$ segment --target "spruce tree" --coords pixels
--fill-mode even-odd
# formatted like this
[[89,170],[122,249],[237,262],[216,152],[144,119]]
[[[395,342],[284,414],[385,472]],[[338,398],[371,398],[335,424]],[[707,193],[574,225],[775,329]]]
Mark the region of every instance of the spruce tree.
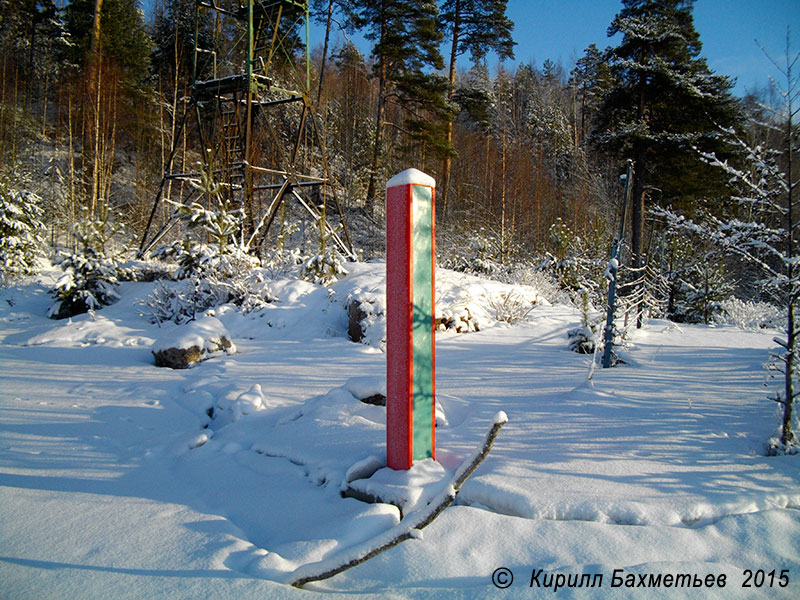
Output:
[[717,135],[719,126],[732,126],[738,121],[738,104],[730,93],[732,82],[727,78],[713,74],[700,54],[702,46],[691,16],[694,0],[623,0],[623,8],[608,28],[608,36],[622,35],[619,45],[609,50],[607,55],[616,82],[603,100],[593,138],[599,148],[620,158],[630,158],[635,162],[636,175],[633,182],[632,241],[633,266],[636,270],[644,265],[644,219],[648,198],[661,201],[686,206],[698,197],[720,195],[724,181],[701,161],[693,146],[722,155],[724,151]]
[[[111,60],[121,69],[123,81],[131,87],[138,87],[146,81],[149,74],[151,42],[144,20],[135,0],[104,0],[100,5],[100,38],[97,43],[103,57]],[[68,56],[73,64],[83,65],[92,45],[94,21],[94,13],[97,6],[96,0],[71,0],[66,9],[66,27],[73,43],[69,50]]]
[[[26,103],[36,99],[36,92],[43,88],[43,84],[55,74],[61,66],[53,61],[52,55],[55,50],[66,45],[63,36],[63,24],[54,0],[0,0],[0,51],[8,62],[21,70]],[[46,89],[41,90],[46,94]]]
[[[152,71],[168,81],[178,80],[182,85],[191,80],[195,43],[202,48],[211,48],[211,24],[208,11],[197,11],[195,0],[167,0],[154,17],[152,26],[154,48],[152,58]],[[197,79],[202,79],[211,74],[211,61],[207,60],[197,66],[201,69],[196,73]],[[196,28],[198,39],[194,40]]]
[[38,259],[44,256],[46,228],[42,221],[44,214],[43,202],[36,194],[18,187],[4,177],[0,176],[0,284],[7,285],[16,279],[36,272]]

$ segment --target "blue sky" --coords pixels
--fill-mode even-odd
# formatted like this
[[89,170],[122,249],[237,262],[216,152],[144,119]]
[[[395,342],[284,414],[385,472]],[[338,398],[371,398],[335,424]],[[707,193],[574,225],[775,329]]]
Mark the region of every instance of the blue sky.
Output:
[[[736,77],[737,83],[734,92],[740,96],[746,91],[768,84],[768,76],[776,76],[777,72],[756,44],[755,39],[776,59],[784,56],[786,26],[791,26],[795,52],[800,50],[800,0],[696,0],[694,11],[695,25],[703,44],[703,54],[714,73]],[[521,62],[533,62],[539,66],[548,58],[560,63],[569,70],[590,43],[595,43],[601,50],[614,42],[606,36],[608,26],[622,6],[620,0],[508,0],[509,17],[515,22],[514,38],[517,43],[513,64]],[[315,26],[312,30],[312,46],[321,45],[324,33],[321,28]],[[365,42],[361,49],[367,54],[370,48]],[[154,0],[143,0],[146,6],[152,6]],[[465,57],[464,66],[469,67]]]
[[[703,54],[714,73],[736,77],[737,85],[734,91],[740,95],[749,89],[766,84],[769,76],[778,74],[756,43],[756,39],[776,59],[784,56],[787,24],[791,27],[795,52],[800,51],[800,0],[697,0],[694,9],[695,27],[703,44]],[[608,26],[623,4],[618,0],[508,0],[508,14],[515,23],[515,62],[535,62],[539,67],[546,58],[561,62],[568,70],[589,44],[594,43],[601,49],[614,43],[606,35]]]
[[[779,75],[757,44],[756,39],[776,60],[784,56],[787,24],[792,27],[795,53],[800,49],[800,0],[696,0],[693,14],[703,47],[703,54],[714,73],[734,77],[736,81],[735,94],[741,96],[747,91],[766,86],[770,77]],[[508,15],[514,21],[515,59],[507,65],[532,62],[539,66],[548,58],[561,64],[569,71],[588,45],[594,42],[601,50],[616,42],[607,37],[607,29],[623,4],[618,0],[508,0]],[[324,33],[322,28],[314,27],[312,31],[312,45],[321,44]],[[353,39],[366,54],[370,46],[357,38]],[[459,64],[465,68],[469,67],[468,57],[463,57]],[[498,60],[489,58],[490,65],[495,66]],[[443,47],[443,53],[449,52],[449,47]]]

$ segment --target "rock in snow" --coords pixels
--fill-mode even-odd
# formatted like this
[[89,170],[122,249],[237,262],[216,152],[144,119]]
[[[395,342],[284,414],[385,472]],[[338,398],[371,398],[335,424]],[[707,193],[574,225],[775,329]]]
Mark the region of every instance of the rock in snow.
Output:
[[222,323],[215,317],[206,316],[199,320],[193,321],[171,330],[155,342],[152,349],[156,366],[177,369],[183,369],[188,367],[192,364],[222,353],[231,354],[236,352],[229,333]]

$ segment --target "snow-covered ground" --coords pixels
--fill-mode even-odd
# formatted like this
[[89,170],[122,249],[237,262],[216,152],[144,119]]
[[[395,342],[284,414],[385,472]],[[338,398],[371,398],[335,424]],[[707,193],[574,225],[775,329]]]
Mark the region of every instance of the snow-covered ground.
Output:
[[[422,505],[478,446],[499,410],[509,417],[487,459],[461,489],[456,501],[419,535],[344,573],[298,590],[287,585],[295,571],[313,563],[332,564],[399,524],[398,508],[340,497],[340,488],[359,468],[383,461],[385,409],[355,399],[381,387],[384,363],[378,317],[361,345],[346,339],[346,297],[371,298],[374,306],[382,308],[383,265],[362,263],[329,289],[293,280],[270,283],[277,302],[246,316],[227,306],[214,314],[232,335],[237,354],[216,356],[185,371],[154,367],[151,347],[176,324],[151,325],[139,315],[135,300],[149,294],[154,283],[124,283],[117,304],[67,321],[47,320],[47,281],[1,291],[0,315],[0,598],[283,598],[325,596],[407,598],[513,598],[555,593],[555,597],[653,597],[800,598],[800,456],[765,457],[765,444],[778,425],[776,406],[765,398],[763,369],[774,332],[678,325],[656,320],[635,335],[624,366],[590,373],[590,358],[567,351],[566,332],[581,320],[575,309],[540,301],[523,321],[512,325],[496,322],[491,312],[510,291],[500,285],[441,271],[441,310],[457,316],[467,309],[481,331],[437,335],[437,459],[402,476],[379,470],[374,477],[390,486],[406,482],[405,515]],[[675,589],[671,575],[687,575],[703,586]],[[536,301],[535,290],[518,290],[519,298]]]

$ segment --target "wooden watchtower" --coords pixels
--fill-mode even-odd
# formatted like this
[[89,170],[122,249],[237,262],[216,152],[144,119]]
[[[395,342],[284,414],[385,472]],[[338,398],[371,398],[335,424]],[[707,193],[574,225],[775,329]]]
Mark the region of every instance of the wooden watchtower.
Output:
[[[196,0],[194,53],[192,67],[191,97],[174,139],[165,174],[159,187],[139,248],[139,257],[152,249],[177,221],[177,212],[163,222],[158,230],[151,234],[159,204],[175,182],[199,180],[200,172],[172,172],[175,157],[189,122],[193,121],[196,128],[193,143],[197,144],[204,173],[212,175],[226,202],[243,209],[246,216],[242,238],[248,248],[256,249],[265,237],[284,200],[291,197],[315,220],[322,223],[330,239],[345,257],[355,258],[339,203],[335,202],[342,230],[332,228],[327,218],[328,198],[335,199],[323,141],[316,126],[310,99],[309,0]],[[293,85],[278,85],[271,72],[280,60],[289,61]],[[317,173],[305,173],[298,161],[302,148],[310,149],[316,157]],[[184,190],[181,202],[188,205],[199,194],[190,186],[180,186]],[[216,43],[214,36],[227,36],[224,44]],[[299,41],[304,32],[305,44]]]

